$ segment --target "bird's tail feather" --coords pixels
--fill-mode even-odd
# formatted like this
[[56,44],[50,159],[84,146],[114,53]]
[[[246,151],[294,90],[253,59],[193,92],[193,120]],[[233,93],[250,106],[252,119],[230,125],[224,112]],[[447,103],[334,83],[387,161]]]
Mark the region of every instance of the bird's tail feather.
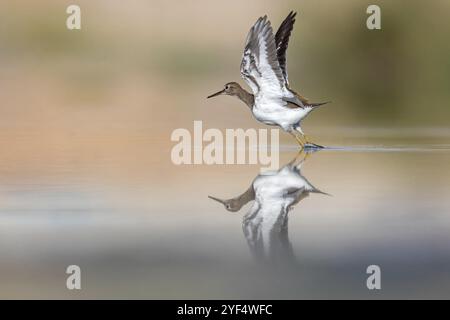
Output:
[[329,196],[333,196],[331,194],[327,193],[315,188],[314,188],[309,192],[314,193],[321,194]]
[[327,102],[314,103],[310,103],[309,102],[308,107],[312,107],[313,108],[318,107],[329,103],[332,101],[325,101]]

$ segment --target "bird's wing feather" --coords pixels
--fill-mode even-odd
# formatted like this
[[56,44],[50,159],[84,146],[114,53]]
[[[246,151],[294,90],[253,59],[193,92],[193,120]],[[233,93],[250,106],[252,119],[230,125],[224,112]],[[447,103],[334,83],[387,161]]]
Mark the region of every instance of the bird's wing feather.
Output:
[[275,35],[275,39],[277,56],[281,70],[282,70],[283,76],[288,85],[288,78],[286,57],[286,53],[288,46],[289,40],[295,21],[296,12],[291,11],[282,23],[278,29]]
[[280,97],[282,96],[286,86],[282,71],[279,64],[277,56],[275,40],[270,22],[266,16],[259,18],[250,30],[247,38],[241,65],[241,73],[243,77],[252,89],[254,94],[262,93],[269,97]]
[[281,24],[277,31],[275,35],[275,40],[277,53],[277,57],[279,62],[280,67],[282,71],[289,94],[284,96],[283,100],[287,102],[286,107],[291,109],[298,108],[303,108],[309,104],[308,99],[299,94],[290,88],[288,79],[287,64],[286,52],[288,47],[289,41],[290,36],[295,22],[296,12],[291,11],[285,19]]

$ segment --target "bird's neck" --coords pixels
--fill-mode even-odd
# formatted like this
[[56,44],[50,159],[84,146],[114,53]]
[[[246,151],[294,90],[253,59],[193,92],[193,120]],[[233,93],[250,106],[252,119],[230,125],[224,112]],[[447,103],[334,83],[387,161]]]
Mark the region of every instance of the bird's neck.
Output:
[[251,185],[244,193],[237,197],[238,201],[243,205],[240,206],[242,206],[255,199],[255,193],[253,187],[253,185]]
[[240,100],[244,102],[252,111],[254,103],[254,98],[253,94],[250,93],[245,90],[246,89],[242,89],[238,91],[237,96]]

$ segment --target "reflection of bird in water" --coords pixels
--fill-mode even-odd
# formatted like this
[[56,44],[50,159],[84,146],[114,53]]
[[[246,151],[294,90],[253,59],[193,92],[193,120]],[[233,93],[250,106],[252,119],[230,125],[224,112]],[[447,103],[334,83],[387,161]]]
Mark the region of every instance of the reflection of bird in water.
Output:
[[239,196],[225,200],[210,196],[208,197],[223,204],[228,211],[237,212],[247,203],[254,200],[250,209],[243,219],[243,231],[246,239],[253,254],[259,259],[264,259],[275,260],[278,258],[294,258],[291,245],[288,236],[288,213],[293,207],[312,193],[317,193],[326,194],[313,186],[300,172],[302,165],[305,161],[305,157],[300,158],[297,156],[288,164],[276,171],[267,171],[257,176],[247,190]]
[[235,82],[227,83],[224,89],[207,97],[209,98],[223,94],[236,96],[248,106],[257,120],[268,125],[276,125],[292,135],[301,146],[320,147],[320,146],[308,143],[301,128],[301,122],[313,109],[326,103],[314,103],[297,93],[289,86],[286,62],[286,53],[290,36],[295,20],[296,13],[290,12],[274,36],[270,21],[265,17],[260,17],[250,30],[247,38],[241,65],[241,75],[251,88],[253,94],[248,92]]

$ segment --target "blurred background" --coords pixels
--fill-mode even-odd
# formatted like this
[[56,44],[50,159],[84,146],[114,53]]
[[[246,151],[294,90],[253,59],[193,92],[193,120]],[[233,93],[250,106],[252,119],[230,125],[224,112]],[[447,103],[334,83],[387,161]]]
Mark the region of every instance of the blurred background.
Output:
[[[370,297],[365,286],[365,266],[377,259],[390,267],[392,288],[375,297],[446,297],[450,284],[448,280],[449,207],[450,69],[450,1],[399,1],[322,0],[286,1],[117,1],[8,1],[0,2],[0,253],[0,298],[54,298],[133,297],[156,298],[229,298]],[[241,231],[241,216],[231,215],[207,199],[208,194],[231,197],[246,189],[259,170],[258,166],[175,166],[170,162],[171,132],[180,127],[192,130],[193,120],[202,120],[205,128],[263,128],[239,101],[225,96],[206,101],[206,96],[221,89],[227,81],[243,82],[238,71],[246,34],[258,17],[267,13],[275,30],[291,9],[298,12],[288,51],[289,78],[292,87],[313,101],[333,101],[308,117],[303,128],[318,144],[352,146],[356,145],[397,146],[407,152],[316,154],[305,166],[320,188],[334,195],[330,200],[318,197],[305,200],[305,213],[292,217],[290,233],[295,247],[304,254],[302,272],[296,269],[284,280],[265,270],[256,275]],[[80,293],[65,289],[65,268],[69,264],[79,264],[85,275]],[[82,30],[66,29],[66,7],[75,3],[81,7]],[[381,6],[381,30],[366,29],[366,9],[371,3]],[[288,162],[296,152],[289,148],[281,153],[282,162]],[[287,145],[294,143],[288,135],[280,132],[281,141]]]

